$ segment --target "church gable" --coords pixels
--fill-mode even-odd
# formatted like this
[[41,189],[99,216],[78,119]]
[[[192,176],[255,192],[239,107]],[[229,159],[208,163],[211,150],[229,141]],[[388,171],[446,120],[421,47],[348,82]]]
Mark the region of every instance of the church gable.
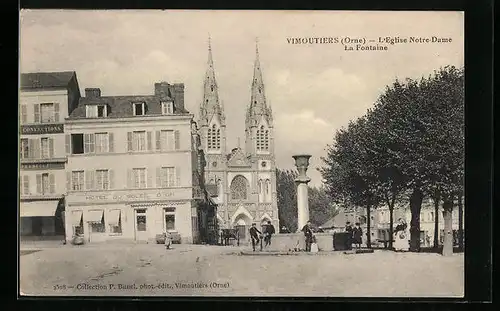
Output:
[[227,166],[230,167],[250,167],[252,166],[250,161],[246,155],[244,154],[240,148],[234,148],[232,152],[228,157],[228,161]]

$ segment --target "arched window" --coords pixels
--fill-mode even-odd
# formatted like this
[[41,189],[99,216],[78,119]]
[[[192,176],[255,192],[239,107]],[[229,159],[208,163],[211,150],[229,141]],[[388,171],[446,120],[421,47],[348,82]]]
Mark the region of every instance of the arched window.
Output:
[[269,179],[267,179],[265,185],[265,193],[267,197],[270,193],[271,183]]
[[239,199],[246,200],[247,198],[247,193],[248,183],[246,178],[240,175],[238,175],[232,180],[230,188],[231,194],[231,198],[234,200],[241,200]]
[[217,128],[215,124],[214,123],[212,127],[208,129],[207,142],[207,148],[211,150],[219,150],[220,148],[220,129]]

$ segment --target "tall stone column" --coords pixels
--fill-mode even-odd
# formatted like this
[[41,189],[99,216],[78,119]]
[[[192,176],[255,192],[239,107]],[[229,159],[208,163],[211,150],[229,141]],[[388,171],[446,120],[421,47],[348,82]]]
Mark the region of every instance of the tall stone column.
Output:
[[293,157],[299,174],[295,181],[297,185],[297,197],[298,219],[298,226],[297,231],[300,232],[309,219],[308,193],[308,184],[311,180],[306,174],[309,164],[309,160],[312,155],[295,155]]

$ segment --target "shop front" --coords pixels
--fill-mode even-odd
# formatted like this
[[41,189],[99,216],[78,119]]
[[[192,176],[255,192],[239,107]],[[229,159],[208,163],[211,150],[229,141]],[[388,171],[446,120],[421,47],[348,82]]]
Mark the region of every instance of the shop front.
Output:
[[66,216],[67,221],[66,232],[69,240],[76,234],[82,235],[87,243],[117,240],[154,243],[157,235],[168,231],[181,237],[181,243],[192,243],[194,232],[191,222],[193,215],[193,202],[191,198],[191,188],[174,188],[168,189],[121,190],[113,191],[70,192],[67,198],[68,204]]
[[24,200],[20,202],[20,208],[19,212],[20,220],[20,234],[21,240],[43,240],[64,239],[64,201],[61,197],[60,199],[28,200]]

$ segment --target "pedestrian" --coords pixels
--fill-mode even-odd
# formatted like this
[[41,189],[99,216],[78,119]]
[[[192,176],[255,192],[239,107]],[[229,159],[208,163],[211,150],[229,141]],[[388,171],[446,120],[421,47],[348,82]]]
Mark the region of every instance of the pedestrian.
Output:
[[313,241],[313,233],[311,227],[311,222],[309,221],[307,221],[306,225],[302,228],[302,232],[304,232],[306,248],[306,252],[310,252],[311,250],[311,245]]
[[275,234],[275,229],[273,225],[272,226],[271,221],[268,221],[268,223],[266,227],[265,228],[265,245],[266,247],[271,245],[271,243],[272,235]]
[[347,250],[351,250],[352,249],[353,233],[353,229],[350,222],[348,220],[346,223],[345,232],[347,233],[346,242],[346,248]]
[[399,218],[398,223],[398,224],[394,230],[394,250],[397,251],[408,251],[409,249],[409,235],[407,231],[407,225],[403,218]]
[[165,241],[164,243],[165,247],[167,250],[171,248],[170,247],[172,243],[172,238],[170,232],[167,231],[165,234]]
[[263,235],[262,234],[256,227],[256,223],[252,223],[251,227],[249,230],[250,235],[252,244],[253,251],[255,251],[255,246],[259,244],[260,240],[259,235]]
[[360,223],[355,223],[356,227],[353,230],[353,234],[352,232],[353,237],[353,241],[356,246],[356,247],[358,250],[361,246],[362,242],[362,234],[363,234],[361,226],[360,228]]

